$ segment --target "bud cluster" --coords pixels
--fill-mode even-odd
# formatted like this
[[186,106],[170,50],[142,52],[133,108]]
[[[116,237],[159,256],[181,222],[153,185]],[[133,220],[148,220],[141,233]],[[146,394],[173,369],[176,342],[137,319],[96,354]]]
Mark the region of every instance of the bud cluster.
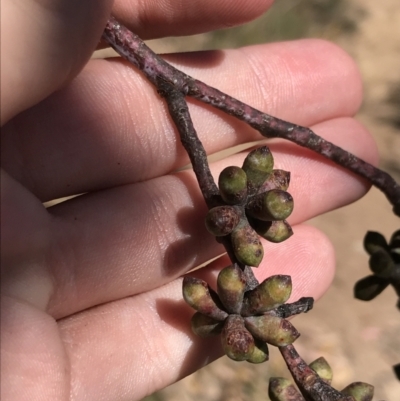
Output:
[[232,166],[225,168],[220,174],[218,183],[220,194],[224,204],[211,209],[206,218],[206,226],[210,233],[218,237],[229,235],[234,253],[238,261],[244,265],[257,267],[261,262],[264,252],[259,236],[276,243],[284,241],[292,235],[292,229],[285,219],[290,215],[293,209],[293,197],[286,191],[289,185],[290,173],[286,171],[273,168],[274,162],[272,154],[266,145],[251,151],[244,161],[242,167]]
[[251,151],[244,161],[242,167],[232,166],[225,168],[220,174],[218,184],[222,204],[210,209],[206,217],[206,226],[209,232],[218,237],[228,237],[236,262],[220,271],[217,281],[217,292],[213,291],[205,281],[191,277],[185,277],[183,283],[183,294],[185,301],[197,311],[191,320],[192,330],[198,335],[204,337],[220,333],[224,351],[232,360],[260,363],[269,359],[268,344],[281,347],[291,344],[298,338],[299,334],[292,324],[282,316],[279,308],[289,299],[292,289],[291,276],[279,275],[270,277],[260,284],[249,290],[243,270],[245,266],[257,267],[261,262],[264,252],[259,236],[273,242],[281,242],[292,236],[292,229],[285,219],[290,215],[293,209],[293,198],[287,191],[290,179],[290,173],[282,170],[273,169],[274,159],[268,147],[264,146]]
[[[373,274],[362,279],[357,282],[354,289],[355,297],[361,300],[368,301],[374,298],[378,295],[390,284],[393,286],[399,298],[400,296],[400,229],[392,235],[389,244],[380,233],[374,232],[368,232],[364,239],[364,248],[370,256],[369,263],[370,268]],[[400,310],[400,298],[397,305]]]
[[[289,379],[278,377],[272,377],[269,382],[269,397],[271,401],[305,401],[305,400],[294,384]],[[349,385],[339,392],[343,395],[343,400],[347,400],[347,397],[353,397],[354,401],[371,401],[374,394],[374,387],[369,384],[362,382],[354,382]],[[310,367],[322,381],[330,385],[333,378],[333,373],[331,368],[327,361],[322,357],[321,357],[309,364]],[[311,382],[311,377],[307,379]]]
[[191,324],[193,332],[201,337],[205,337],[221,333],[222,346],[227,356],[234,360],[255,363],[267,361],[269,356],[267,343],[279,347],[293,343],[300,335],[291,323],[277,314],[276,309],[287,301],[291,293],[292,285],[290,276],[280,275],[272,276],[268,278],[251,291],[246,291],[246,283],[243,271],[236,263],[223,269],[218,275],[216,292],[211,289],[205,281],[192,277],[185,277],[183,283],[183,294],[185,301],[197,311],[192,318]]

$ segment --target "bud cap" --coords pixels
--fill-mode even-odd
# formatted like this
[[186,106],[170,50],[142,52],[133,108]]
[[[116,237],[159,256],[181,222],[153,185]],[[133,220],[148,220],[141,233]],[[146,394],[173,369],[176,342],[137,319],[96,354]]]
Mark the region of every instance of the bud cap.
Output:
[[329,384],[330,384],[333,378],[333,372],[331,367],[328,363],[325,358],[321,357],[309,364],[309,367],[315,371],[322,380]]
[[216,320],[204,315],[197,311],[192,317],[191,322],[191,327],[193,332],[197,335],[204,338],[215,335],[221,333],[223,326],[223,322]]
[[231,235],[232,246],[235,255],[239,262],[245,265],[256,267],[258,267],[262,260],[264,254],[263,247],[257,234],[248,224],[246,220],[246,222],[240,223],[234,230]]
[[356,401],[372,401],[372,400],[374,393],[374,387],[371,385],[367,383],[359,382],[354,382],[341,391],[344,395],[352,396],[355,400]]
[[225,319],[228,315],[225,311],[221,310],[213,300],[217,298],[214,294],[214,299],[211,295],[212,290],[208,286],[206,282],[200,279],[188,276],[185,276],[183,280],[183,296],[186,302],[193,308],[201,313],[214,319],[221,321]]
[[226,310],[230,313],[235,314],[239,314],[241,309],[245,290],[246,288],[246,282],[243,271],[239,267],[237,264],[235,264],[222,269],[218,276],[217,283],[217,291],[220,299]]
[[304,401],[304,399],[297,389],[291,381],[285,378],[277,377],[271,377],[269,381],[269,385],[268,394],[271,401]]
[[243,320],[239,315],[229,315],[225,322],[221,337],[222,346],[227,356],[232,359],[238,361],[243,361],[248,359],[254,352],[254,339],[250,332],[245,328]]
[[282,347],[293,343],[300,335],[293,325],[289,321],[279,317],[266,315],[260,316],[252,316],[244,318],[247,329],[253,334],[255,338],[275,346]]
[[291,277],[287,275],[275,275],[266,279],[253,290],[247,292],[244,299],[242,311],[242,315],[249,316],[263,313],[284,304],[290,297],[292,289],[292,284]]
[[224,201],[229,204],[239,204],[243,202],[247,197],[247,176],[245,172],[242,168],[235,166],[231,166],[224,169],[220,174],[218,184],[221,196]]

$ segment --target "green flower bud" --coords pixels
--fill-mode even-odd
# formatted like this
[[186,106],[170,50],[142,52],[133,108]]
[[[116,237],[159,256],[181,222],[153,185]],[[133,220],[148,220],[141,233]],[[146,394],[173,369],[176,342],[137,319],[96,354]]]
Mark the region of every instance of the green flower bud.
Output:
[[371,300],[381,293],[389,284],[389,280],[374,275],[370,275],[362,279],[357,282],[354,288],[354,297],[360,300],[367,301]]
[[216,236],[224,236],[230,234],[240,221],[240,213],[237,208],[230,206],[218,206],[209,210],[205,220],[206,227],[210,233]]
[[371,385],[366,383],[360,382],[354,382],[341,391],[342,394],[353,397],[355,401],[371,401],[373,397],[374,393],[374,387]]
[[262,185],[271,171],[272,171],[274,162],[272,154],[267,146],[263,146],[256,149],[249,153],[246,158],[243,164],[243,169],[246,173],[247,177],[249,193],[253,194],[253,193],[257,192],[258,188]]
[[[188,276],[185,276],[183,280],[183,296],[186,302],[193,308],[203,314],[216,320],[221,321],[225,319],[229,315],[224,311],[217,306],[211,294],[211,290],[206,282],[200,279]],[[214,298],[217,298],[215,293]]]
[[274,189],[255,196],[250,200],[246,206],[246,210],[250,216],[258,219],[267,221],[276,220],[284,220],[293,212],[294,202],[292,196],[288,192],[278,189]]
[[227,356],[232,359],[238,361],[243,361],[249,358],[254,353],[254,339],[250,332],[245,328],[243,320],[239,315],[229,315],[225,322],[221,337],[223,349]]
[[246,282],[243,271],[241,270],[237,264],[235,264],[225,268],[219,273],[217,281],[217,291],[220,299],[222,303],[228,312],[234,314],[239,314],[242,306],[243,298],[246,287]]
[[234,251],[234,253],[239,262],[245,265],[256,267],[258,267],[262,260],[264,252],[263,247],[256,232],[248,225],[247,221],[240,223],[234,230],[231,235],[232,246]]
[[267,177],[267,178],[259,188],[258,193],[266,192],[275,189],[280,189],[284,191],[288,190],[290,179],[290,173],[284,170],[276,169],[271,172]]
[[385,250],[389,250],[389,248],[385,238],[380,233],[376,232],[369,231],[364,238],[364,247],[367,252],[371,255],[378,250],[384,249]]
[[271,401],[304,401],[304,399],[291,381],[285,378],[276,377],[272,377],[269,381],[269,385],[268,394]]
[[280,317],[265,315],[259,316],[251,316],[244,319],[246,328],[252,333],[254,337],[262,341],[264,341],[272,345],[280,347],[292,344],[300,335],[293,325],[288,321]]
[[309,365],[310,368],[314,370],[323,381],[329,384],[331,383],[333,377],[333,373],[332,369],[326,360],[322,356],[311,363]]
[[250,316],[263,313],[273,309],[285,303],[291,295],[292,287],[291,277],[287,275],[275,275],[266,279],[253,290],[246,292],[243,302],[242,315],[245,316]]
[[268,221],[264,221],[256,219],[249,219],[249,223],[260,236],[265,239],[271,242],[275,243],[279,243],[284,241],[293,235],[293,231],[289,223],[285,220]]
[[255,345],[253,353],[248,357],[247,362],[254,363],[252,364],[257,364],[262,363],[268,361],[269,357],[269,352],[267,343],[255,339]]
[[218,184],[221,196],[224,201],[229,204],[240,204],[246,199],[247,195],[247,176],[244,170],[239,167],[235,166],[231,166],[224,169],[220,174]]
[[223,322],[215,320],[198,312],[196,312],[193,316],[191,320],[191,327],[193,332],[197,335],[201,337],[207,337],[215,335],[221,333],[223,326]]
[[372,254],[369,260],[369,265],[371,270],[378,276],[384,278],[390,278],[393,270],[395,269],[395,264],[391,256],[387,251],[383,249],[379,249]]

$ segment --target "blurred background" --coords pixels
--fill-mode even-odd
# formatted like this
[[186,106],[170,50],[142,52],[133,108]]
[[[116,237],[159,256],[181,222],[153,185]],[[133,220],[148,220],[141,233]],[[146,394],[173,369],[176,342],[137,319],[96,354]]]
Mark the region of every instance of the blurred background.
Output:
[[[394,217],[383,195],[376,190],[371,190],[367,196],[355,204],[315,219],[311,223],[327,234],[333,243],[337,252],[337,274],[331,289],[317,304],[313,312],[296,319],[296,326],[302,334],[296,345],[303,358],[310,362],[321,355],[325,357],[334,369],[334,386],[340,389],[355,380],[368,382],[376,386],[375,400],[395,401],[400,399],[400,382],[393,376],[392,365],[400,362],[400,312],[395,308],[396,296],[391,288],[386,290],[374,301],[367,303],[353,299],[353,286],[357,280],[369,274],[367,256],[362,249],[362,240],[367,230],[379,231],[388,238],[399,226],[399,220]],[[365,87],[364,103],[357,118],[370,129],[378,144],[381,158],[380,166],[400,181],[400,0],[277,0],[268,14],[251,23],[241,27],[188,37],[148,41],[149,46],[161,53],[237,47],[253,44],[309,37],[319,37],[338,43],[355,59],[361,71]],[[270,362],[257,366],[246,363],[235,363],[224,357],[207,367],[164,390],[147,397],[143,401],[228,401],[266,400],[269,376],[289,376],[278,351],[271,349]]]

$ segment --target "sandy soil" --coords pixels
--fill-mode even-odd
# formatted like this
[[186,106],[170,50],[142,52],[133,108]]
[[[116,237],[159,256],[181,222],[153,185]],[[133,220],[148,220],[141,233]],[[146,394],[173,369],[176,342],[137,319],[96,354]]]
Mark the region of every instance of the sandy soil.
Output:
[[[316,306],[314,311],[296,320],[296,326],[303,334],[296,344],[303,357],[310,361],[321,355],[325,356],[335,370],[334,387],[341,388],[356,380],[368,382],[376,386],[375,400],[395,401],[400,399],[400,382],[396,380],[390,366],[400,362],[400,326],[399,311],[395,309],[396,298],[393,290],[389,289],[372,302],[366,303],[352,299],[352,289],[355,282],[368,274],[367,257],[362,248],[362,239],[368,229],[379,231],[388,237],[395,230],[399,228],[399,220],[394,218],[383,195],[376,190],[371,190],[367,196],[355,204],[315,219],[311,223],[326,233],[333,243],[337,252],[337,274],[331,289]],[[398,0],[348,0],[349,11],[356,22],[357,29],[352,34],[338,32],[334,39],[345,48],[356,60],[361,70],[365,84],[365,101],[358,117],[372,132],[378,144],[381,157],[381,166],[400,180],[400,65],[400,9]],[[246,363],[236,363],[223,358],[180,382],[148,398],[148,400],[215,401],[266,400],[269,376],[288,376],[279,356],[274,352],[269,363],[257,367]]]

